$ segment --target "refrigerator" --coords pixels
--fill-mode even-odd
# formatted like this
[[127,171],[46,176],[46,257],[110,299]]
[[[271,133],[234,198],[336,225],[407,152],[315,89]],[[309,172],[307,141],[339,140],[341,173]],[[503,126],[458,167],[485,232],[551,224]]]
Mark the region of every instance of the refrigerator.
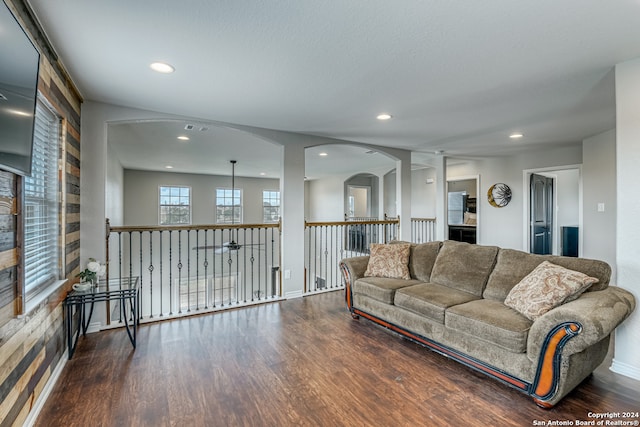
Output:
[[459,192],[448,192],[448,225],[459,225],[463,224],[464,220],[464,213],[467,209],[467,200],[468,196],[466,191]]

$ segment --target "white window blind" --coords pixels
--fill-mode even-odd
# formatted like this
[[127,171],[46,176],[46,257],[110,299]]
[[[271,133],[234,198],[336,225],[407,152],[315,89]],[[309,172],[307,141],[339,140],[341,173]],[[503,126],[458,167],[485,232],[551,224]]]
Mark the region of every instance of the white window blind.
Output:
[[24,238],[23,243],[24,251],[25,289],[28,299],[41,289],[59,278],[59,205],[58,196],[59,188],[58,169],[60,130],[60,120],[56,114],[41,102],[37,103],[34,130],[34,140],[31,176],[24,179]]

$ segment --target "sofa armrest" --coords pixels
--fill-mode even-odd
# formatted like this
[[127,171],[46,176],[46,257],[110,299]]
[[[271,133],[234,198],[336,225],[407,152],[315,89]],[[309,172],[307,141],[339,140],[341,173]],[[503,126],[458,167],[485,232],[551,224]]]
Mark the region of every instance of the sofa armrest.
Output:
[[345,283],[345,298],[348,309],[353,313],[353,304],[352,287],[354,282],[360,278],[364,277],[368,264],[369,256],[361,256],[357,257],[353,257],[340,260],[340,267]]
[[566,342],[563,349],[563,357],[580,352],[605,338],[632,313],[636,304],[634,296],[630,292],[618,287],[610,286],[600,291],[586,292],[577,299],[553,309],[543,315],[532,324],[529,334],[527,346],[527,353],[530,360],[534,361],[538,359],[546,349],[550,332],[559,325],[564,324],[576,325],[571,339]]
[[342,259],[340,263],[342,265],[346,268],[348,276],[343,273],[345,280],[350,281],[350,285],[358,279],[364,277],[368,264],[369,256],[359,256],[357,257],[353,257]]

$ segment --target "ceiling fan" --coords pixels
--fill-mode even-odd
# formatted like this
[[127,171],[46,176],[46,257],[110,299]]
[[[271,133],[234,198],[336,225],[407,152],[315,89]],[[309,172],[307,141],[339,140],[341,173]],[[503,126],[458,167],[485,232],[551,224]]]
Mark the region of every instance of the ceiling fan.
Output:
[[[239,230],[235,228],[236,238],[233,237],[234,228],[230,229],[231,241],[226,242],[221,245],[212,245],[198,246],[191,249],[200,250],[214,249],[215,254],[220,254],[234,251],[238,251],[245,246],[262,246],[262,243],[241,244],[235,241]],[[232,167],[232,204],[231,226],[235,226],[235,166],[237,162],[236,160],[230,160]]]

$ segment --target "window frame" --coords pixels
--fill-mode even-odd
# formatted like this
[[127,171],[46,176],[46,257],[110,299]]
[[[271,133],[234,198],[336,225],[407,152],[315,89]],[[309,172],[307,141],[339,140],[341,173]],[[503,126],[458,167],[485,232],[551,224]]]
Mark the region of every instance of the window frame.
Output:
[[[262,217],[263,223],[278,223],[280,216],[281,200],[280,191],[278,190],[262,190]],[[266,215],[267,209],[272,209],[277,206],[277,219],[266,220]],[[276,193],[277,197],[278,205],[265,205],[265,200],[276,200],[276,198],[272,197],[265,198],[265,193]]]
[[[235,188],[217,187],[215,191],[215,207],[214,218],[216,224],[242,224],[244,211],[243,206],[244,199],[243,194],[243,188]],[[239,203],[236,205],[232,204],[235,202],[235,198],[233,195],[230,197],[224,196],[224,200],[231,199],[233,200],[231,205],[219,203],[218,192],[221,191],[235,191],[239,192]],[[220,207],[225,208],[231,207],[232,211],[231,220],[220,220],[218,213]],[[238,222],[234,220],[234,215],[236,208],[239,208]]]
[[[163,226],[173,226],[192,225],[192,215],[193,209],[192,200],[193,192],[191,186],[181,185],[175,185],[158,185],[158,225]],[[163,196],[162,191],[163,188],[170,188],[168,189],[176,188],[181,190],[184,189],[188,189],[188,204],[186,205],[188,208],[188,222],[184,223],[177,223],[173,222],[167,223],[162,223],[162,213],[163,207],[180,206],[186,206],[179,204],[163,204],[162,201]],[[178,199],[185,197],[179,194],[178,196],[170,195],[168,196],[169,198],[178,197]]]

